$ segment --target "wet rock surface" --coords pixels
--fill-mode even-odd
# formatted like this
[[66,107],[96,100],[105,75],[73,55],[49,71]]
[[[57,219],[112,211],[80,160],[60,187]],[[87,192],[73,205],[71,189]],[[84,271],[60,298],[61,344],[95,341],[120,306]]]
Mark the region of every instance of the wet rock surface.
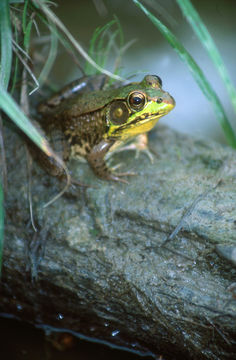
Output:
[[158,125],[156,130],[150,136],[150,146],[156,154],[153,165],[143,153],[137,160],[132,151],[113,155],[111,166],[119,163],[123,164],[121,171],[134,170],[138,175],[129,179],[129,185],[102,181],[94,177],[87,164],[71,161],[69,168],[75,178],[92,186],[87,189],[74,187],[47,208],[42,207],[62,189],[62,184],[47,175],[35,163],[32,172],[32,194],[33,216],[37,232],[33,229],[29,211],[27,166],[24,147],[15,134],[9,134],[8,165],[8,192],[6,198],[5,238],[1,292],[0,312],[13,315],[36,324],[44,324],[77,332],[112,343],[143,351],[189,359],[233,359],[236,351],[236,294],[234,286],[236,271],[229,249],[235,250],[236,236],[236,160],[235,151],[215,143],[191,138]]

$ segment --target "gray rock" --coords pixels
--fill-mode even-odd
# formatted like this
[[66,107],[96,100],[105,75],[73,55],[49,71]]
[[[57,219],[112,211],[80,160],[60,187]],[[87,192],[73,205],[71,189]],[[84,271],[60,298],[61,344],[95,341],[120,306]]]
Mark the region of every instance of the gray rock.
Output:
[[50,206],[43,208],[44,204],[54,197],[63,186],[55,179],[51,178],[35,165],[32,177],[33,216],[38,232],[34,231],[31,224],[27,197],[28,185],[24,148],[19,149],[19,142],[14,134],[10,135],[12,146],[8,155],[8,177],[9,183],[6,201],[6,217],[1,312],[8,313],[41,326],[48,325],[58,328],[66,328],[71,331],[132,349],[156,354],[180,355],[190,359],[233,359],[236,352],[236,296],[232,286],[235,281],[236,270],[232,265],[232,260],[221,251],[219,258],[219,246],[236,247],[236,158],[234,150],[210,141],[197,140],[177,133],[165,127],[157,126],[157,130],[150,135],[150,145],[157,155],[153,165],[142,153],[137,160],[131,151],[114,155],[111,164],[123,163],[122,170],[134,170],[138,175],[129,179],[129,184],[111,183],[96,179],[87,165],[73,161],[68,165],[75,178],[93,186],[86,190],[82,188],[72,188]]

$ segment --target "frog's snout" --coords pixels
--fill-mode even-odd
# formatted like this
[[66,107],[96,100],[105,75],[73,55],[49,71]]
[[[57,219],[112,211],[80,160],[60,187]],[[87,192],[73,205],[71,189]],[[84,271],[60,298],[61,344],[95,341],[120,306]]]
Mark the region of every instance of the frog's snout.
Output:
[[173,97],[167,92],[165,92],[162,98],[164,103],[165,103],[172,106],[174,108],[176,103]]

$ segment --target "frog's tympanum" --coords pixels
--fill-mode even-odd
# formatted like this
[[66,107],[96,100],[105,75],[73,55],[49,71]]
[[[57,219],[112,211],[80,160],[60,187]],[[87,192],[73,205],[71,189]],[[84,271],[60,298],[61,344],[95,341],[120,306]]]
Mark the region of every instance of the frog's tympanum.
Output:
[[[52,141],[52,145],[65,162],[71,157],[82,156],[87,160],[94,173],[100,178],[108,180],[122,181],[121,177],[130,173],[114,173],[107,166],[105,162],[104,157],[114,146],[118,142],[126,142],[131,138],[150,131],[154,126],[160,117],[164,116],[174,108],[175,102],[173,98],[166,92],[162,88],[162,83],[160,77],[153,75],[148,75],[140,82],[134,82],[117,88],[111,87],[107,89],[103,90],[106,79],[105,75],[98,75],[96,76],[84,77],[66,87],[60,92],[39,106],[38,110],[42,118],[40,122],[46,133]],[[51,163],[47,165],[47,171],[53,175],[61,177],[64,170]]]

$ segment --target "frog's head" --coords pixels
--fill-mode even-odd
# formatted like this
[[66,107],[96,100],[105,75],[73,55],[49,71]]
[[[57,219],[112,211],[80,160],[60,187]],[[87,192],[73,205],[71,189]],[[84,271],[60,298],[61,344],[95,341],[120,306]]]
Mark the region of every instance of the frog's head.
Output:
[[162,81],[158,76],[152,75],[146,75],[141,83],[133,83],[120,88],[120,92],[116,98],[106,106],[106,120],[108,128],[107,135],[110,138],[122,140],[128,139],[128,138],[151,130],[158,120],[158,119],[171,111],[175,105],[175,100],[166,92],[162,88]]

